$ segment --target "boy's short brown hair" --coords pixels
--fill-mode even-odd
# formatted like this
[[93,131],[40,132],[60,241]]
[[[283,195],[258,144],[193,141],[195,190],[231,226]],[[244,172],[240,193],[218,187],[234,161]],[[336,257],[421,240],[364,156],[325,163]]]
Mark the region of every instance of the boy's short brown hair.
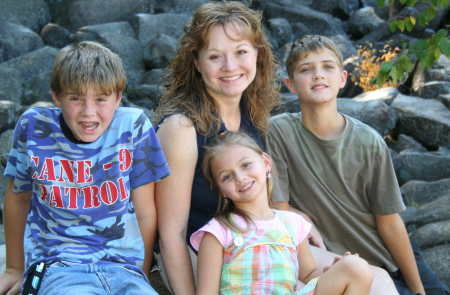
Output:
[[337,59],[338,64],[342,69],[343,65],[343,58],[341,53],[334,42],[330,39],[324,36],[316,35],[307,35],[293,42],[286,61],[286,65],[289,77],[292,78],[297,64],[299,61],[307,57],[310,52],[315,52],[319,51],[323,49],[327,49],[334,53]]
[[88,87],[93,87],[97,90],[103,93],[108,94],[114,93],[119,94],[124,90],[126,83],[126,75],[120,57],[104,46],[98,43],[90,41],[85,41],[69,45],[61,49],[54,62],[50,85],[51,89],[57,96],[69,93],[84,94]]

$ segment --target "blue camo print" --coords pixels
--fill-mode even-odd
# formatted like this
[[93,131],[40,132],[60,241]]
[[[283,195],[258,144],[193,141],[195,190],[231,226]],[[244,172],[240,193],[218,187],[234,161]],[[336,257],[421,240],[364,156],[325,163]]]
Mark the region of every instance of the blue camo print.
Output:
[[168,175],[169,171],[165,158],[150,121],[140,109],[119,107],[108,129],[93,143],[78,144],[71,141],[63,134],[60,124],[61,109],[57,108],[44,108],[36,107],[28,110],[22,115],[16,126],[13,139],[13,147],[9,155],[5,175],[14,178],[14,192],[19,193],[32,191],[31,209],[28,215],[25,236],[25,250],[27,266],[39,260],[56,261],[66,261],[80,263],[103,263],[115,262],[140,266],[143,262],[143,243],[130,197],[132,190],[146,183],[157,181]]

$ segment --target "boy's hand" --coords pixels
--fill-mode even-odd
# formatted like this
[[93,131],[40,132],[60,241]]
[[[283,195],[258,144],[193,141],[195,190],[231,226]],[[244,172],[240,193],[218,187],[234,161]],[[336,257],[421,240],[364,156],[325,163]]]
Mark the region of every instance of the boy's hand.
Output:
[[0,277],[0,294],[3,295],[15,295],[20,293],[20,286],[23,279],[23,275],[22,271],[20,271],[13,269],[6,269],[6,270]]
[[359,254],[357,253],[352,254],[352,253],[348,251],[346,252],[345,252],[343,256],[338,256],[334,257],[333,261],[330,265],[323,268],[323,272],[326,272],[328,270],[335,264],[341,260],[342,260],[343,257],[348,256],[354,255],[355,256],[359,257]]

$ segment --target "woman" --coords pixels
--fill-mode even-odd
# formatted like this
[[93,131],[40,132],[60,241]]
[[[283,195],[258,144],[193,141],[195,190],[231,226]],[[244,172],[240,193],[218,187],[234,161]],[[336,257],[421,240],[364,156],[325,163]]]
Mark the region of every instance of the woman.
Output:
[[265,149],[263,138],[267,130],[267,125],[270,112],[278,101],[278,93],[275,83],[275,74],[276,66],[269,43],[262,31],[261,15],[239,2],[212,2],[201,5],[195,13],[182,38],[178,52],[170,67],[167,93],[162,99],[158,112],[161,123],[157,133],[166,154],[171,170],[171,175],[158,184],[156,190],[161,252],[172,290],[176,294],[194,294],[193,274],[186,239],[192,233],[205,224],[215,213],[218,200],[217,196],[206,182],[200,170],[203,154],[203,145],[212,137],[226,130],[235,131],[240,130],[249,134]]

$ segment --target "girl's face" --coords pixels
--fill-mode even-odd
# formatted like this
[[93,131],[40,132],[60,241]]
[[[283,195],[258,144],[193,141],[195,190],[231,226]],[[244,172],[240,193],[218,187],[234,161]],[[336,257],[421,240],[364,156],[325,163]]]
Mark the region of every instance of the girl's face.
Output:
[[225,26],[219,25],[215,25],[210,28],[207,37],[208,42],[206,46],[199,51],[198,58],[195,63],[197,69],[201,75],[206,87],[207,92],[216,100],[226,101],[230,99],[240,99],[242,94],[253,81],[256,74],[256,67],[258,51],[249,40],[242,38],[238,29],[234,26],[230,24]]
[[211,162],[211,170],[213,173],[213,177],[216,184],[223,197],[228,197],[237,207],[241,203],[246,203],[258,201],[267,201],[267,174],[271,169],[271,161],[269,156],[263,152],[262,156],[250,148],[239,145],[227,146],[222,152],[214,157]]

